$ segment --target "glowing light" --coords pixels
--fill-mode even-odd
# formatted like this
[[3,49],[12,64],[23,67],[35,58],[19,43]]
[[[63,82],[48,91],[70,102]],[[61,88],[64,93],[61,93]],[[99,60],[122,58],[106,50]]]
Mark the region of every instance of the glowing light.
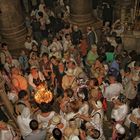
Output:
[[34,97],[36,102],[40,104],[43,102],[48,103],[52,101],[53,97],[53,95],[51,91],[47,90],[43,84],[42,84],[38,86],[38,89]]

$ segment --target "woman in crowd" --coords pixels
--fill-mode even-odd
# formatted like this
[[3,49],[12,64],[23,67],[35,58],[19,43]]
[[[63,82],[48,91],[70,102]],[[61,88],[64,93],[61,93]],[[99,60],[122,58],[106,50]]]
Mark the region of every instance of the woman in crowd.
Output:
[[31,90],[36,91],[38,86],[43,82],[45,81],[44,75],[40,72],[36,66],[31,66],[30,70],[30,74],[28,75],[28,79],[29,85],[31,89]]

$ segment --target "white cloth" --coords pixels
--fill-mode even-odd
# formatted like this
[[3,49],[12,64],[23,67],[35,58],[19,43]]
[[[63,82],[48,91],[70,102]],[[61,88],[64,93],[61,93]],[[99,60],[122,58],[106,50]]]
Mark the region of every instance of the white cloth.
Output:
[[111,84],[107,87],[105,89],[105,93],[102,95],[108,100],[106,101],[111,101],[112,99],[112,98],[116,97],[123,91],[123,87],[122,84],[118,83],[115,83]]
[[7,128],[9,129],[1,130],[0,133],[0,140],[19,140],[17,139],[16,139],[14,130],[13,129],[11,126],[7,125]]
[[82,115],[88,115],[89,107],[90,106],[86,103],[84,103],[79,110],[78,113]]
[[72,42],[70,41],[65,40],[63,44],[64,53],[65,52],[69,50],[69,49],[73,48]]
[[51,45],[50,43],[50,46],[48,48],[50,52],[50,54],[48,55],[54,56],[59,59],[61,59],[62,55],[61,54],[61,50],[62,52],[63,48],[60,42],[58,40],[57,42],[53,41]]
[[100,131],[100,137],[104,136],[103,135],[103,109],[101,109],[99,110],[96,111],[94,109],[91,114],[92,118],[91,123],[90,121],[90,125],[91,125],[96,129]]
[[78,136],[72,135],[69,137],[69,140],[79,140]]
[[27,42],[27,40],[24,44],[25,48],[29,50],[33,49],[32,48],[32,43],[35,43],[37,46],[38,44],[35,40],[31,40],[31,42]]
[[53,110],[52,113],[51,111],[49,115],[45,117],[39,114],[37,115],[37,119],[40,124],[42,124],[43,129],[44,128],[47,128],[48,124],[48,123],[52,118],[55,114],[55,112]]
[[107,40],[110,44],[116,48],[117,46],[117,44],[114,38],[107,37]]
[[12,59],[12,63],[10,63],[10,64],[6,62],[4,66],[5,69],[9,74],[11,70],[11,67],[15,67],[20,69],[20,64],[18,60],[16,59]]
[[40,56],[42,56],[43,53],[49,53],[48,46],[42,45],[41,46],[40,51],[41,51],[40,55],[41,54]]
[[126,127],[127,125],[128,129],[130,127],[130,123],[133,122],[135,125],[136,123],[130,120],[130,116],[133,115],[137,118],[140,119],[140,112],[138,108],[136,108],[132,111],[133,112],[129,114],[126,118],[125,122],[124,123]]
[[120,106],[116,109],[113,109],[111,115],[112,118],[116,120],[114,121],[123,121],[126,117],[128,113],[128,108],[127,104],[124,104]]
[[29,108],[25,107],[22,112],[21,115],[20,114],[17,118],[17,122],[22,136],[24,137],[30,134],[32,131],[30,128],[29,124],[31,120],[30,115],[31,115],[30,112]]
[[[36,89],[36,86],[33,82],[33,78],[32,74],[29,74],[28,79],[29,85],[35,89]],[[39,72],[39,77],[41,81],[45,81],[44,75],[39,71],[38,74]]]
[[[140,112],[139,108],[134,109],[132,112],[132,116],[133,114],[136,118],[140,119]],[[133,123],[135,123],[134,121]]]

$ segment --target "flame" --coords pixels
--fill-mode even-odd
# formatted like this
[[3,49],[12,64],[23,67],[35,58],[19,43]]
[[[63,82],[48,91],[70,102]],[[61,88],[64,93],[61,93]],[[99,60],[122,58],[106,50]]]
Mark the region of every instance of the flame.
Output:
[[38,89],[34,97],[36,102],[40,104],[43,102],[47,103],[51,102],[51,101],[53,97],[53,95],[51,91],[47,90],[46,89],[44,85],[40,85],[39,84]]

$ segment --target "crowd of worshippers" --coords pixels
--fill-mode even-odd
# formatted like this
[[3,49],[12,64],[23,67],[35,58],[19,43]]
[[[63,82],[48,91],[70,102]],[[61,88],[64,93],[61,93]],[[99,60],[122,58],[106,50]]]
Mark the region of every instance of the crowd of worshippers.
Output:
[[[31,35],[27,35],[23,50],[21,48],[20,56],[17,58],[10,53],[7,43],[1,42],[0,47],[1,47],[0,58],[1,62],[0,67],[0,79],[5,81],[5,89],[8,98],[11,102],[13,106],[19,129],[19,132],[15,131],[13,127],[8,123],[8,117],[2,109],[0,109],[0,119],[2,120],[0,123],[0,140],[15,140],[19,139],[26,140],[92,140],[96,139],[100,140],[109,139],[108,137],[105,137],[103,122],[107,122],[107,128],[112,133],[111,140],[120,140],[124,139],[133,140],[137,137],[140,126],[140,56],[135,50],[127,51],[123,45],[122,39],[120,35],[124,30],[123,26],[118,19],[111,28],[107,21],[103,27],[101,35],[97,37],[96,31],[91,27],[87,27],[86,34],[83,34],[78,25],[72,25],[62,17],[58,17],[52,14],[54,12],[50,11],[48,12],[53,15],[48,15],[45,5],[41,3],[39,6],[39,11],[32,12],[30,19],[26,19],[28,22],[27,27],[32,33]],[[51,102],[47,103],[43,102],[39,104],[35,101],[34,96],[38,90],[38,86],[43,83],[45,87],[53,93],[53,98]]]

